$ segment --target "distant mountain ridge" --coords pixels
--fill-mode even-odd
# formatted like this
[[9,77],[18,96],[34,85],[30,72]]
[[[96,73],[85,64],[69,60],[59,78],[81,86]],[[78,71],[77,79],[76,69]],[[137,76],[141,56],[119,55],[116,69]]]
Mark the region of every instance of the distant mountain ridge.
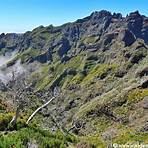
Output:
[[[0,34],[0,51],[4,48],[7,52],[7,50],[12,50],[16,49],[20,51],[23,51],[29,48],[33,48],[35,49],[49,51],[45,53],[50,55],[47,60],[52,60],[52,54],[54,49],[57,48],[58,56],[61,58],[66,55],[70,56],[70,57],[85,50],[97,50],[104,49],[111,45],[113,40],[124,41],[125,45],[129,46],[136,41],[137,38],[143,39],[147,45],[148,43],[148,17],[139,14],[139,12],[137,11],[131,13],[124,18],[120,13],[116,13],[112,14],[107,11],[103,10],[99,12],[93,12],[90,16],[80,19],[75,22],[62,25],[58,27],[54,27],[51,25],[47,27],[40,26],[32,31],[20,35],[16,34]],[[95,42],[90,45],[81,41],[88,36],[91,38],[95,38]],[[51,34],[51,39],[49,39],[47,34]],[[75,49],[71,52],[70,49]]]

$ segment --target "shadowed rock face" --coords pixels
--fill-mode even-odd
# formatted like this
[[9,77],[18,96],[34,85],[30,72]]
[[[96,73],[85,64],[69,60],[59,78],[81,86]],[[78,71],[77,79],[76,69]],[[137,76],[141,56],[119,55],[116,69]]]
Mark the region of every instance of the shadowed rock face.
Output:
[[37,60],[38,61],[41,63],[46,63],[48,61],[52,61],[52,57],[50,53],[48,52],[44,52],[46,53],[43,53],[34,58],[33,61]]
[[125,42],[126,47],[127,46],[130,46],[132,44],[136,41],[136,37],[134,35],[130,30],[122,30],[119,34],[119,40]]
[[130,30],[136,35],[134,36],[140,37],[141,35],[141,30],[143,26],[143,18],[139,13],[137,10],[136,12],[130,13],[130,15],[126,18],[127,22],[127,26],[129,29]]
[[67,52],[70,48],[69,40],[65,38],[64,37],[61,41],[58,51],[59,56],[61,57],[67,53]]

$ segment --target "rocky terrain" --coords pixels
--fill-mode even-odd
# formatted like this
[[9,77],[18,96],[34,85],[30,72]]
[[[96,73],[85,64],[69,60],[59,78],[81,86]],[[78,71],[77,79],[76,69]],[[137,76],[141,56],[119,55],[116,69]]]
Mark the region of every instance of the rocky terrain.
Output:
[[[148,144],[148,56],[148,17],[140,14],[137,10],[124,17],[119,13],[111,13],[105,10],[98,12],[94,12],[89,16],[74,22],[55,27],[51,25],[46,27],[41,26],[23,34],[0,34],[0,59],[5,58],[8,53],[12,56],[1,65],[0,78],[8,73],[15,67],[19,71],[27,71],[31,65],[34,69],[29,71],[27,78],[31,83],[35,92],[39,92],[41,96],[49,90],[53,90],[57,87],[61,89],[61,95],[50,104],[39,112],[32,121],[31,125],[51,132],[56,131],[55,123],[52,120],[51,113],[55,116],[57,121],[61,127],[67,129],[72,135],[77,137],[75,141],[71,141],[70,146],[63,143],[63,147],[99,147],[103,148],[114,143],[124,144],[129,143],[139,143]],[[0,102],[0,130],[3,132],[15,111],[11,107],[11,97],[7,96],[7,90],[4,89],[4,82],[0,82],[1,91]],[[40,106],[44,101],[39,97],[28,95],[28,99],[33,99],[33,102],[20,118],[22,125],[33,110]],[[9,133],[4,136],[0,136],[0,141],[6,140],[5,147],[9,146],[6,143],[14,143],[8,140],[14,133]],[[37,139],[33,138],[36,146],[41,146]],[[0,147],[4,146],[4,142],[0,142]],[[25,132],[30,131],[25,125]],[[43,147],[51,147],[45,144]],[[29,129],[33,132],[35,129]],[[18,130],[15,134],[17,135]]]

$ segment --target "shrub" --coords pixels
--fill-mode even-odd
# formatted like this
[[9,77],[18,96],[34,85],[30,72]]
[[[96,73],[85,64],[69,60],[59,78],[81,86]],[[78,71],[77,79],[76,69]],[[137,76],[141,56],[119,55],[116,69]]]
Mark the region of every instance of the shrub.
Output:
[[8,126],[8,125],[11,120],[13,116],[13,114],[11,113],[7,113],[9,114],[0,114],[0,131],[1,131],[5,130]]
[[0,147],[7,148],[9,147],[24,148],[27,146],[30,141],[35,141],[39,148],[47,148],[45,147],[52,148],[63,148],[67,146],[69,142],[70,143],[74,143],[76,142],[76,138],[73,136],[65,136],[59,132],[53,134],[46,130],[43,130],[38,128],[30,127],[26,127],[28,128],[23,128],[17,131],[8,133],[5,135],[0,135]]

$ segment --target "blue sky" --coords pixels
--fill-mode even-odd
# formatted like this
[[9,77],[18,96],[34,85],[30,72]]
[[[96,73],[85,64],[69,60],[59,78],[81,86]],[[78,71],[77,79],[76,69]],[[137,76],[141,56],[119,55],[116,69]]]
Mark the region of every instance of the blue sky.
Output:
[[74,21],[79,18],[82,18],[88,15],[94,11],[99,11],[103,9],[110,10],[108,11],[115,12],[120,12],[124,15],[132,11],[138,10],[143,14],[148,16],[148,0],[0,0],[0,33],[5,32],[5,33],[10,32],[24,32],[28,30],[31,30],[36,27],[40,25],[42,25],[46,26],[50,24],[56,25],[60,25],[64,23]]

